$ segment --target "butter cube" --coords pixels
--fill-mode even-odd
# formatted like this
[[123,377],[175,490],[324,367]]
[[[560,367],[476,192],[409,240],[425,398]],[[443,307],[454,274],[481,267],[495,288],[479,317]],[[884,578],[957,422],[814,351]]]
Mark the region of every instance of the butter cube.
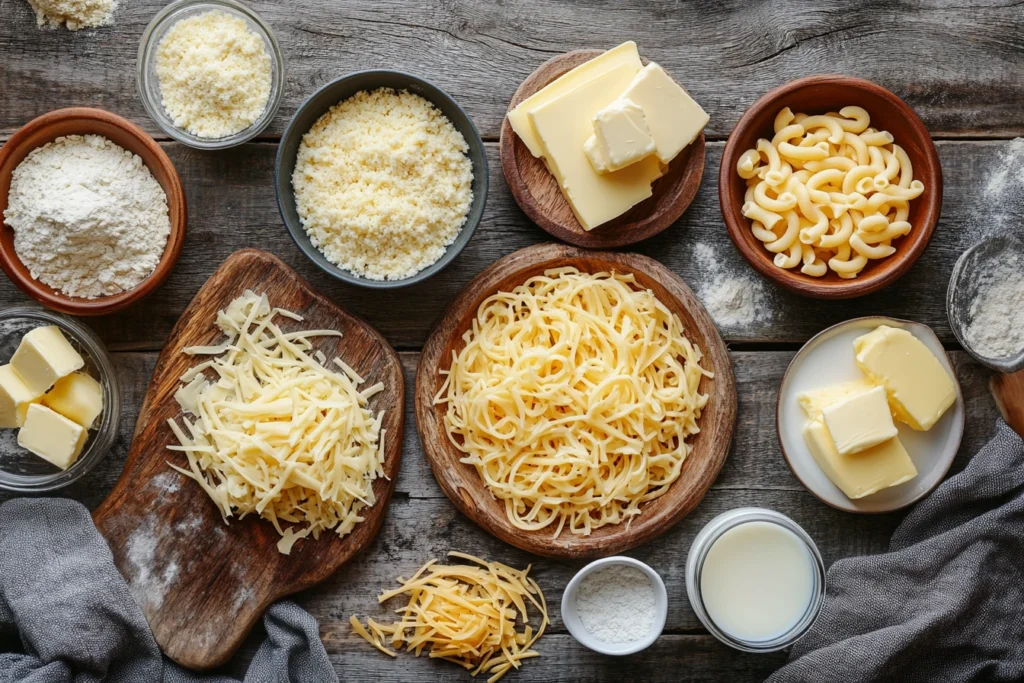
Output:
[[64,470],[68,469],[77,459],[86,441],[88,432],[81,426],[41,404],[34,403],[29,406],[24,424],[18,434],[17,441],[20,446]]
[[662,175],[662,168],[657,157],[652,155],[619,171],[602,175],[594,170],[585,151],[585,143],[593,132],[593,116],[613,101],[628,86],[636,72],[629,63],[615,67],[570,91],[564,93],[528,112],[528,118],[540,143],[545,162],[582,227],[590,230],[619,216],[652,195],[652,183]]
[[872,389],[875,385],[865,378],[860,378],[846,382],[798,393],[797,400],[799,405],[810,420],[820,420],[825,407],[838,402],[849,397]]
[[83,359],[67,340],[57,326],[45,326],[34,329],[25,335],[11,360],[11,365],[31,392],[38,396],[49,390],[57,380],[83,367],[84,363]]
[[917,470],[897,436],[878,445],[856,454],[845,456],[838,452],[826,427],[821,421],[809,421],[804,428],[805,441],[814,459],[831,481],[850,499],[859,499],[884,489],[907,482],[917,476]]
[[39,399],[39,395],[33,393],[14,370],[10,364],[0,366],[0,428],[12,428],[22,426],[29,405]]
[[658,64],[651,63],[640,70],[620,98],[631,100],[641,107],[645,116],[647,125],[656,146],[656,154],[664,164],[668,164],[687,146],[694,141],[708,123],[709,116]]
[[822,416],[838,452],[842,455],[850,455],[858,453],[896,437],[898,433],[890,413],[885,388],[878,386],[867,391],[855,394],[825,407]]
[[102,388],[99,382],[84,372],[75,372],[58,380],[52,389],[42,397],[41,403],[87,429],[91,428],[103,408]]
[[928,431],[956,400],[956,388],[950,375],[926,345],[906,330],[883,325],[873,331],[854,340],[855,360],[859,367],[877,384],[885,388],[890,406],[896,418],[918,431]]
[[593,120],[594,132],[585,145],[585,150],[594,168],[601,174],[622,169],[655,152],[655,144],[647,125],[643,109],[635,103],[625,98],[620,98],[598,111]]

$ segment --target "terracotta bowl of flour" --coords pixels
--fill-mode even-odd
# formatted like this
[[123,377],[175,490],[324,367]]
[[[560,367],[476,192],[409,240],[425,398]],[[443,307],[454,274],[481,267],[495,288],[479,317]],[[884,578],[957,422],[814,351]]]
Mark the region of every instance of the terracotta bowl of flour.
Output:
[[103,110],[91,108],[67,108],[45,114],[31,121],[16,132],[0,150],[0,220],[7,207],[13,171],[32,151],[63,136],[76,135],[100,135],[141,158],[165,193],[169,210],[170,231],[164,252],[154,271],[133,289],[115,294],[91,299],[71,297],[34,279],[16,254],[14,246],[14,231],[6,223],[0,224],[0,266],[14,284],[26,294],[49,308],[73,315],[90,316],[109,314],[129,306],[152,292],[167,278],[179,256],[185,238],[187,217],[186,202],[180,179],[171,161],[153,138],[128,120]]

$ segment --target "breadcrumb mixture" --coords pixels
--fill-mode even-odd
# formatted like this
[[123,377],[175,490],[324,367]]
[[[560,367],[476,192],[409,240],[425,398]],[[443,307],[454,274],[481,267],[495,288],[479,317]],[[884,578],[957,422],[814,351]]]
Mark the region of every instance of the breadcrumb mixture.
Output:
[[361,277],[374,280],[399,280],[408,278],[439,260],[461,231],[473,200],[472,185],[473,173],[466,140],[442,113],[424,98],[409,92],[384,88],[360,92],[329,109],[302,138],[292,179],[298,214],[313,244],[333,263]]

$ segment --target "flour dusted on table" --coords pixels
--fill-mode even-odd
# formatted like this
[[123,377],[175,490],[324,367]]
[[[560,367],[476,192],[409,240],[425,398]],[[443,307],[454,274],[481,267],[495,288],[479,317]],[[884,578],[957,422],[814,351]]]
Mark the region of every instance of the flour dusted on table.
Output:
[[714,247],[702,242],[696,244],[694,250],[696,261],[701,270],[702,277],[698,284],[698,295],[719,327],[724,328],[744,328],[764,321],[772,316],[771,300],[760,279],[746,273],[732,272],[727,265],[722,263]]
[[653,627],[656,614],[654,587],[646,574],[636,567],[625,565],[609,565],[598,569],[584,577],[579,586],[576,598],[577,613],[585,629],[601,641],[614,644],[635,642],[647,636]]
[[113,24],[113,13],[117,6],[116,0],[28,0],[37,17],[37,22],[40,27],[56,28],[64,24],[68,30],[75,31],[85,28],[94,28]]
[[141,159],[103,137],[90,135],[62,137],[31,152],[13,172],[5,221],[15,232],[14,243],[16,254],[35,279],[69,296],[92,299],[133,289],[154,271],[165,249],[171,228],[166,195]]

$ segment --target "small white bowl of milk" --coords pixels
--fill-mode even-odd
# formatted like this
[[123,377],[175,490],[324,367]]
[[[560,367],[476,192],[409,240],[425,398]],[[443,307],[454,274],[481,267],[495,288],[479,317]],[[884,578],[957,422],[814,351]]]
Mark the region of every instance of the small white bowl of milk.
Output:
[[773,652],[788,647],[807,632],[820,611],[825,592],[825,567],[817,547],[805,531],[785,515],[764,508],[740,508],[723,513],[707,524],[694,540],[687,559],[686,580],[688,598],[698,618],[712,634],[727,645],[746,652]]

